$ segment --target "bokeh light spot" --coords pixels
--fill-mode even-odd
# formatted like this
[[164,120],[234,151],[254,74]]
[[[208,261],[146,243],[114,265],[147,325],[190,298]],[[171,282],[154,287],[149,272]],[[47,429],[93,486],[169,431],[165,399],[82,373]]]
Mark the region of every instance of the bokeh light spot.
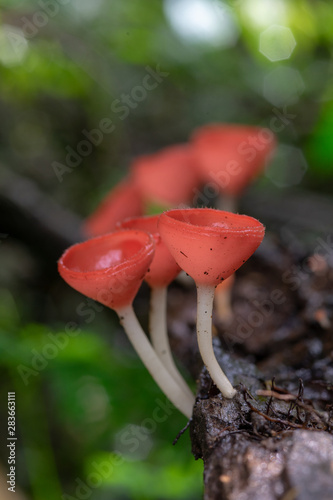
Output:
[[26,53],[28,49],[28,43],[22,32],[19,28],[9,25],[3,25],[0,29],[0,63],[7,67],[11,67],[16,66],[22,63],[25,57]]
[[286,7],[283,0],[249,0],[245,2],[242,1],[241,7],[246,16],[248,21],[255,27],[264,27],[268,26],[274,22],[285,23],[287,15],[286,12]]
[[187,43],[196,43],[207,44],[213,46],[231,46],[235,44],[239,35],[239,30],[231,9],[221,1],[217,0],[164,0],[164,6],[165,14],[173,30]]
[[274,105],[279,107],[296,103],[304,90],[304,81],[299,71],[293,68],[285,66],[280,66],[269,73],[264,79],[264,84],[263,93],[265,98]]
[[93,0],[95,1],[87,0],[71,0],[70,4],[75,14],[80,18],[89,19],[97,17],[99,15],[104,3],[104,0]]
[[114,448],[118,454],[120,454],[125,457],[129,461],[139,461],[147,458],[153,446],[154,442],[149,430],[142,425],[128,424],[123,427],[121,431],[116,434],[114,441]]
[[288,59],[291,55],[296,45],[296,41],[290,28],[282,26],[276,25],[272,25],[260,34],[260,38],[259,49],[262,54],[268,59],[273,62]]
[[271,180],[273,184],[280,188],[295,186],[300,184],[307,170],[308,165],[301,149],[285,144],[280,144],[278,147],[274,157],[266,169],[266,176]]

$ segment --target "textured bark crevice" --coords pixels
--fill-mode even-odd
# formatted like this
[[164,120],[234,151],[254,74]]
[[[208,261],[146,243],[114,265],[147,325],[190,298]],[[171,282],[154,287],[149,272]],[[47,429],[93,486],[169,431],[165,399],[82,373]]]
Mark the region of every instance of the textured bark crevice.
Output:
[[[237,362],[234,368],[234,379],[242,380],[246,385],[237,385],[237,396],[232,400],[225,399],[219,394],[212,394],[212,385],[205,369],[200,376],[200,385],[190,428],[193,455],[204,460],[205,500],[276,500],[285,499],[312,500],[316,498],[322,500],[331,500],[333,488],[333,423],[332,414],[328,411],[316,411],[308,400],[305,404],[302,394],[302,383],[298,394],[292,395],[278,387],[270,392],[278,397],[255,395],[261,391],[267,391],[267,386],[251,364]],[[221,353],[221,349],[215,349],[221,364],[226,364],[227,355]],[[229,370],[233,363],[229,360]]]

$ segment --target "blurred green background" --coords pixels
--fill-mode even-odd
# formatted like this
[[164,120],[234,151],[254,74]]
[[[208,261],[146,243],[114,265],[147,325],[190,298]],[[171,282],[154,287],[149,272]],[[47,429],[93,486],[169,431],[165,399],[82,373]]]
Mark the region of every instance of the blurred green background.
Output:
[[[208,0],[1,0],[0,51],[0,316],[0,419],[2,436],[7,436],[6,392],[17,391],[17,484],[26,498],[37,500],[70,498],[154,500],[202,498],[202,464],[191,457],[188,432],[174,448],[171,443],[187,420],[175,410],[165,410],[166,420],[156,423],[153,411],[166,401],[128,344],[112,312],[99,309],[62,283],[56,272],[56,261],[68,236],[67,221],[76,222],[90,214],[106,193],[126,174],[131,158],[173,143],[186,141],[195,127],[215,121],[251,124],[270,127],[280,141],[276,156],[258,184],[259,189],[291,194],[296,189],[331,198],[333,177],[333,66],[332,62],[333,8],[331,1],[238,0],[234,1]],[[0,451],[2,488],[6,488],[7,450],[3,444]],[[81,141],[94,137],[96,143],[85,149]],[[104,135],[91,133],[103,125]],[[152,89],[145,89],[148,74]],[[138,307],[146,308],[144,299]]]

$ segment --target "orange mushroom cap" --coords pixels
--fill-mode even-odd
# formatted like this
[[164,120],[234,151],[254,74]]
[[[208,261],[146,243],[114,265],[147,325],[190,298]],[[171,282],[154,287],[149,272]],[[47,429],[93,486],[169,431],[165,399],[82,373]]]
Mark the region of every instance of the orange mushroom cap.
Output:
[[131,304],[139,288],[153,258],[155,245],[153,237],[145,232],[133,230],[119,231],[85,241],[72,246],[66,250],[58,262],[58,270],[63,279],[73,288],[90,298],[116,310],[120,308]]
[[161,214],[159,222],[159,231],[174,258],[181,268],[194,279],[196,283],[215,286],[235,272],[255,251],[263,239],[265,230],[263,224],[251,217],[213,209],[184,209],[180,210],[174,209]]
[[137,187],[131,179],[125,179],[116,186],[101,203],[97,208],[94,213],[87,218],[84,224],[84,231],[90,237],[97,236],[111,232],[115,229],[117,222],[131,216],[138,216],[143,214],[143,202],[139,191]]
[[251,126],[223,124],[210,124],[197,129],[192,136],[192,143],[196,154],[198,171],[200,172],[204,182],[215,182],[222,191],[237,197],[247,186],[264,168],[276,145],[276,137],[269,129]]
[[136,229],[148,232],[153,235],[155,242],[155,251],[153,259],[148,271],[144,279],[152,287],[166,287],[174,280],[181,270],[180,268],[170,253],[164,242],[163,242],[159,233],[158,226],[159,215],[142,217],[135,218],[131,218],[119,223],[119,228],[126,229]]
[[192,147],[186,143],[165,148],[156,153],[139,157],[132,163],[132,173],[134,180],[146,202],[173,206],[190,201],[193,196],[193,190],[199,184],[199,179],[195,164],[195,159]]

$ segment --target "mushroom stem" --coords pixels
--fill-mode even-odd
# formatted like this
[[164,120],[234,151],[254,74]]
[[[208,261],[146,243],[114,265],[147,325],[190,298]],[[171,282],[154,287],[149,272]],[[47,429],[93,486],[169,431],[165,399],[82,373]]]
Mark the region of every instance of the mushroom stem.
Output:
[[227,212],[237,213],[238,207],[238,205],[237,200],[235,196],[225,192],[223,192],[218,198],[216,202],[216,208],[223,211],[229,211]]
[[234,283],[234,279],[235,275],[233,274],[217,286],[215,290],[214,301],[215,310],[217,315],[219,319],[225,323],[229,323],[233,317],[233,313],[231,303],[231,291]]
[[230,322],[233,316],[231,304],[231,294],[230,289],[224,290],[223,289],[217,291],[215,295],[215,308],[218,318],[222,321],[226,323]]
[[215,287],[211,285],[197,285],[197,334],[199,350],[204,363],[212,379],[221,392],[224,397],[231,399],[235,396],[236,392],[222,370],[216,359],[213,348],[212,339],[212,312]]
[[163,364],[170,374],[183,390],[185,395],[188,397],[193,398],[193,394],[186,382],[178,370],[175,364],[170,347],[167,329],[167,287],[152,287],[151,290],[149,323],[150,336],[153,348]]
[[194,396],[185,396],[184,392],[170,374],[161,361],[154,350],[137,319],[132,306],[126,306],[116,310],[122,325],[129,339],[137,353],[159,387],[175,406],[178,409],[188,418],[191,418],[194,401]]

